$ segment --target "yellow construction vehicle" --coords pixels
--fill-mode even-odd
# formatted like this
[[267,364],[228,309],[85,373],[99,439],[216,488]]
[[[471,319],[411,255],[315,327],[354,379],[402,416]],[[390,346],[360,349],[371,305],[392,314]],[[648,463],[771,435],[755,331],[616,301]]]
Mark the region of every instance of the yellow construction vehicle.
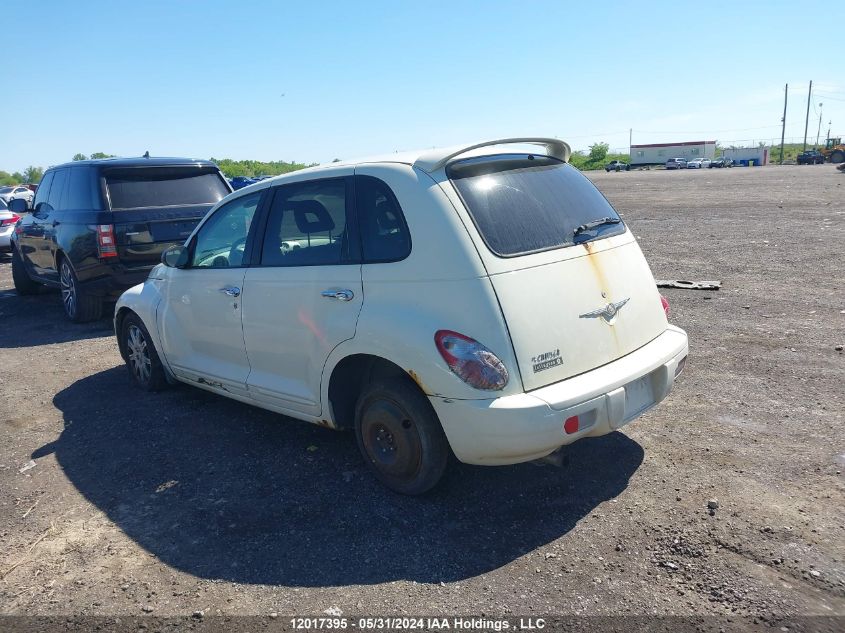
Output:
[[833,163],[841,163],[845,162],[845,144],[842,143],[841,138],[828,138],[824,148],[819,148],[819,150],[824,156],[826,161],[829,161]]

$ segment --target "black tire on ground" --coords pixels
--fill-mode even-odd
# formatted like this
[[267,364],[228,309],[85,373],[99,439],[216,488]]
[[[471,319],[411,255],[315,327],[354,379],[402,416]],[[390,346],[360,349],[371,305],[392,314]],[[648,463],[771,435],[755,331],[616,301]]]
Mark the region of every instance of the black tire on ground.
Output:
[[845,162],[845,152],[838,150],[831,153],[831,163],[837,164]]
[[59,265],[61,296],[66,317],[73,322],[80,323],[99,319],[102,315],[103,304],[101,299],[90,295],[81,288],[72,267],[66,258],[62,258]]
[[148,331],[139,317],[133,313],[129,313],[124,319],[121,326],[121,347],[123,348],[126,365],[131,377],[133,384],[142,389],[152,392],[162,390],[168,386],[167,378],[159,357]]
[[448,442],[433,407],[424,394],[410,380],[403,378],[393,378],[372,383],[366,387],[357,402],[355,416],[355,429],[358,445],[365,461],[377,479],[396,493],[410,495],[420,495],[430,490],[440,481],[446,468],[450,453]]
[[38,293],[40,289],[40,284],[31,279],[26,271],[24,262],[14,246],[12,248],[12,274],[14,286],[19,295],[30,295]]

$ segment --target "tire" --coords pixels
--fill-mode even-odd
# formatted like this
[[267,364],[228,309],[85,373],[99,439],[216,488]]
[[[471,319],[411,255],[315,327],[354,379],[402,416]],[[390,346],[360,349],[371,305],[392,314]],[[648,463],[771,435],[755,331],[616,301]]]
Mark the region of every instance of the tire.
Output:
[[124,353],[125,362],[131,378],[134,385],[146,391],[153,392],[166,388],[168,384],[166,374],[148,331],[139,317],[135,313],[131,313],[124,318],[121,327],[120,340],[121,348]]
[[838,150],[831,154],[831,163],[837,164],[845,162],[845,152]]
[[369,385],[360,396],[356,405],[355,420],[355,429],[358,446],[365,461],[377,479],[393,491],[407,495],[420,495],[432,489],[441,479],[445,471],[450,453],[448,442],[433,407],[426,397],[414,384],[402,377],[375,382]]
[[25,269],[25,265],[20,255],[15,247],[12,247],[12,274],[14,286],[18,294],[22,296],[37,294],[40,290],[40,284],[32,280]]
[[60,262],[59,267],[60,284],[62,301],[66,317],[73,322],[80,323],[99,319],[102,315],[102,300],[98,297],[94,297],[88,294],[81,289],[74,271],[67,259],[63,257]]

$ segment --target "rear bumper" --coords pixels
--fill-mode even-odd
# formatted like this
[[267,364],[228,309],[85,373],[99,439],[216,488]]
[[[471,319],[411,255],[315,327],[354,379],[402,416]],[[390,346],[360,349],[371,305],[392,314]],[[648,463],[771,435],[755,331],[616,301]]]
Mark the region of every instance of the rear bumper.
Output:
[[112,268],[110,274],[98,278],[79,282],[86,293],[109,300],[118,298],[126,290],[145,281],[154,265],[128,269],[120,266]]
[[[594,370],[534,391],[488,400],[459,400],[437,397],[430,397],[455,455],[464,463],[488,465],[512,464],[537,459],[581,438],[598,436],[613,432],[639,416],[665,398],[672,389],[677,368],[688,354],[687,336],[683,330],[670,326],[665,332],[648,344],[620,359]],[[571,434],[564,431],[564,421],[573,416],[579,416],[579,429]]]
[[14,225],[9,225],[8,227],[0,228],[0,252],[11,252],[11,237],[14,232]]

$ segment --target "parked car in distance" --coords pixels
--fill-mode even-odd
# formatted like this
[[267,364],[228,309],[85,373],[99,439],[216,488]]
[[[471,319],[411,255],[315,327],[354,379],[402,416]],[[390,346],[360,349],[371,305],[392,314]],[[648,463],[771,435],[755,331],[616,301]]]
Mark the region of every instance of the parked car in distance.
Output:
[[234,190],[238,190],[247,186],[254,184],[257,180],[249,177],[239,176],[231,179],[230,183],[233,189]]
[[688,348],[686,333],[667,323],[668,310],[635,238],[608,201],[587,178],[569,164],[570,148],[563,140],[534,138],[497,140],[474,145],[323,165],[266,180],[236,192],[216,205],[183,245],[169,248],[146,282],[124,292],[114,312],[117,344],[135,384],[154,391],[175,380],[326,427],[354,429],[360,451],[375,476],[394,491],[411,495],[426,492],[440,480],[451,452],[462,462],[491,465],[531,461],[579,439],[613,433],[664,398],[684,366]]
[[[126,289],[144,280],[167,247],[184,241],[208,210],[232,190],[215,164],[208,161],[174,158],[110,158],[74,162],[50,168],[45,173],[35,196],[33,212],[24,216],[12,236],[12,274],[15,287],[21,295],[35,293],[41,285],[60,288],[66,317],[78,322],[100,318],[103,301],[114,300]],[[9,207],[17,214],[23,211],[24,200],[13,200]]]
[[606,172],[615,171],[630,171],[630,165],[622,161],[615,160],[607,164],[605,167]]
[[700,169],[705,167],[709,167],[711,163],[710,159],[706,158],[696,158],[687,162],[687,169]]
[[24,185],[16,185],[14,186],[8,186],[0,187],[0,200],[3,200],[7,204],[15,199],[21,199],[25,201],[27,205],[27,208],[31,208],[35,193]]
[[711,168],[729,168],[734,165],[734,161],[730,158],[725,157],[721,157],[715,159],[711,161],[708,167]]
[[669,170],[674,169],[687,169],[687,163],[686,159],[682,158],[671,158],[666,161],[665,165],[665,169]]
[[10,211],[5,201],[0,198],[0,253],[10,252],[11,248],[11,237],[14,231],[16,223],[20,218],[20,216]]
[[797,164],[822,164],[825,162],[825,158],[823,154],[817,150],[814,149],[810,150],[806,150],[798,154],[796,158]]

